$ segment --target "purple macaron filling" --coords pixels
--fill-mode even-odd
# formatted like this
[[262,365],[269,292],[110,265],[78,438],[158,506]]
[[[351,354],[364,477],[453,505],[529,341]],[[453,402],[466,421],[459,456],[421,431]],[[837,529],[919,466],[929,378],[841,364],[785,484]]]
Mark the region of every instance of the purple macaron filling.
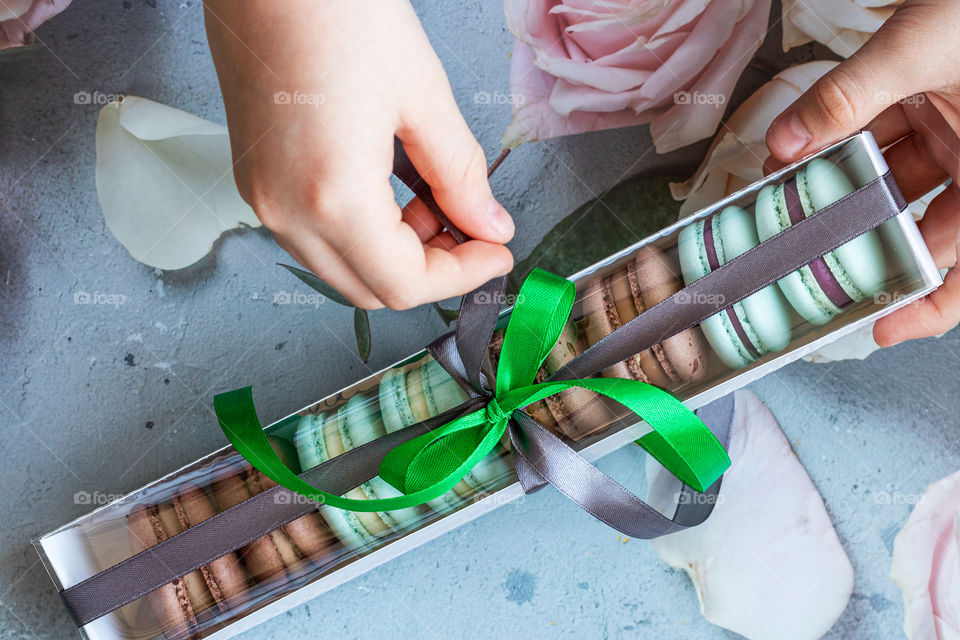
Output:
[[[735,312],[733,306],[724,309],[727,315],[735,332],[751,357],[754,360],[760,357],[759,351],[751,341],[738,317]],[[711,271],[718,269],[720,265],[715,246],[712,225],[712,220],[708,219],[704,225],[703,232],[704,245],[708,263]]]
[[[841,286],[829,268],[824,258],[819,257],[807,265],[810,269],[816,281],[827,297],[836,307],[841,308],[850,305],[853,301]],[[796,224],[802,221],[805,217],[795,177],[784,184],[784,195],[787,211],[791,224]]]

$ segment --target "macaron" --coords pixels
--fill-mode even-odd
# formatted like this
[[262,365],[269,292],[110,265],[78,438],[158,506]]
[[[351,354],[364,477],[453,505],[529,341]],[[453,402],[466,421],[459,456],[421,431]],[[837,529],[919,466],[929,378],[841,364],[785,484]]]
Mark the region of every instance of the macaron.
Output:
[[[818,325],[824,325],[853,303],[873,297],[883,289],[888,274],[879,235],[872,229],[778,281],[778,285],[794,309],[809,322]],[[828,160],[817,157],[784,184],[765,186],[759,193],[755,207],[756,223],[760,240],[768,239],[854,191],[854,186],[842,170]]]
[[[678,266],[671,262],[666,254],[650,245],[641,249],[622,270],[587,283],[582,301],[584,318],[582,322],[588,342],[593,345],[655,305],[680,290],[682,285]],[[601,374],[607,377],[634,379],[670,389],[685,383],[699,380],[706,374],[709,352],[699,329],[687,329],[648,349],[611,366]]]
[[[383,376],[379,389],[380,406],[386,431],[390,433],[441,414],[466,402],[470,397],[449,375],[437,361],[429,358],[418,361],[413,366],[388,370]],[[494,476],[505,477],[510,471],[509,467],[501,458],[503,450],[500,446],[483,460],[450,491],[426,503],[429,507],[444,514],[455,509],[466,499],[478,491],[488,489]]]
[[301,416],[294,438],[301,469],[309,469],[348,450],[374,440],[387,434],[379,412],[377,402],[365,394],[356,394],[336,410],[317,414],[309,414]]
[[[356,551],[366,549],[375,545],[380,537],[393,533],[403,533],[415,527],[423,519],[424,511],[421,507],[412,507],[385,512],[356,512],[339,509],[327,506],[320,511],[331,528],[346,546]],[[359,500],[393,498],[403,494],[378,476],[347,492],[344,497]]]
[[[295,572],[311,561],[317,561],[327,556],[336,547],[336,540],[320,519],[317,512],[311,512],[279,528],[243,547],[238,553],[255,580],[263,581]],[[274,482],[249,465],[245,465],[238,472],[213,483],[213,497],[221,511],[226,510],[274,486]]]
[[379,387],[379,403],[382,419],[387,432],[391,433],[459,406],[468,400],[469,396],[449,375],[438,362],[430,358],[424,358],[412,366],[390,369],[384,374]]
[[[783,350],[791,339],[791,320],[789,306],[776,286],[771,285],[703,321],[700,326],[713,350],[727,366],[737,369],[747,366],[765,354]],[[757,245],[759,241],[753,217],[743,207],[729,206],[709,219],[701,219],[681,230],[678,239],[678,252],[684,281],[689,284]]]
[[[581,439],[607,427],[615,415],[604,398],[591,391],[577,387],[573,387],[523,408],[528,414],[549,429],[575,440]],[[586,345],[573,322],[568,320],[562,329],[556,343],[546,357],[535,378],[535,382],[542,382],[585,350]],[[503,332],[495,332],[488,351],[493,371],[497,368],[503,340]]]
[[[294,438],[301,468],[307,469],[386,434],[378,403],[374,398],[362,393],[352,396],[344,405],[333,411],[317,414],[308,414],[301,417]],[[355,550],[369,547],[381,536],[391,533],[401,533],[414,527],[422,518],[425,509],[414,507],[386,512],[353,512],[326,506],[319,511],[337,537],[346,545]],[[401,493],[377,476],[369,481],[345,493],[343,497],[360,500],[396,497]],[[427,403],[420,389],[420,394],[414,401],[416,412],[425,412]]]
[[[248,575],[236,553],[229,553],[147,595],[163,634],[168,638],[183,638],[198,633],[205,619],[224,613],[247,602]],[[215,509],[207,494],[193,485],[187,485],[173,497],[171,502],[139,509],[128,515],[128,532],[132,554],[141,552],[214,515]]]

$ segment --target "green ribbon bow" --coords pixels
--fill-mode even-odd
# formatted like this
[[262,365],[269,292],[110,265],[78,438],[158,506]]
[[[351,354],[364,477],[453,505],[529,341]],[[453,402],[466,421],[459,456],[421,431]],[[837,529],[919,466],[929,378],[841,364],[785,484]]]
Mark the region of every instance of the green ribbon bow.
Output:
[[450,490],[476,465],[492,451],[505,432],[513,412],[571,387],[583,387],[619,402],[648,423],[652,430],[636,442],[683,482],[701,492],[714,483],[730,465],[728,455],[709,429],[674,396],[652,385],[634,380],[602,378],[533,384],[537,371],[557,341],[574,303],[575,287],[572,282],[536,268],[522,285],[506,329],[496,376],[496,391],[486,406],[400,445],[387,454],[378,470],[381,477],[404,494],[393,498],[364,500],[348,499],[318,489],[302,480],[279,459],[265,436],[253,409],[250,387],[216,396],[215,406],[222,428],[235,448],[258,470],[280,485],[320,503],[356,512],[390,511],[422,504]]

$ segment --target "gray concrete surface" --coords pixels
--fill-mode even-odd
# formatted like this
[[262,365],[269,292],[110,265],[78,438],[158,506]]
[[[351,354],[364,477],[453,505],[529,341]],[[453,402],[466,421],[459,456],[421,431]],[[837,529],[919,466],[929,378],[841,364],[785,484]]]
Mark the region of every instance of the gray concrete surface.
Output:
[[[52,50],[0,64],[0,481],[0,638],[70,638],[75,633],[28,540],[90,510],[74,498],[77,491],[102,496],[126,493],[224,443],[211,410],[213,393],[253,383],[262,418],[274,420],[411,352],[445,328],[431,309],[373,314],[374,350],[368,366],[355,357],[350,311],[329,304],[318,308],[273,305],[274,292],[304,289],[272,264],[285,257],[264,230],[232,232],[199,264],[179,272],[158,272],[134,262],[104,227],[94,187],[94,129],[98,106],[74,104],[74,92],[131,93],[223,122],[222,106],[203,31],[200,1],[112,0],[78,3],[39,32]],[[458,530],[245,634],[247,638],[525,637],[530,638],[732,637],[702,620],[687,577],[666,567],[644,542],[619,543],[615,534],[551,491],[542,491]],[[856,593],[830,638],[900,638],[902,611],[898,592],[887,578],[893,537],[910,512],[907,499],[960,466],[957,428],[960,333],[906,344],[861,361],[831,365],[795,364],[751,386],[772,408],[820,490],[856,570]],[[518,220],[518,238],[511,246],[522,257],[562,215],[631,172],[658,170],[689,173],[704,150],[703,144],[662,158],[653,154],[644,129],[590,135],[520,148],[497,176],[495,187]],[[510,40],[498,2],[422,0],[416,3],[467,117],[489,155],[495,153],[510,107],[473,104],[475,91],[507,91]],[[631,446],[602,460],[602,469],[638,483],[644,455]],[[77,292],[123,295],[121,305],[74,304]],[[746,72],[737,96],[746,95],[766,78],[761,64]],[[771,59],[781,59],[776,31],[765,49]]]

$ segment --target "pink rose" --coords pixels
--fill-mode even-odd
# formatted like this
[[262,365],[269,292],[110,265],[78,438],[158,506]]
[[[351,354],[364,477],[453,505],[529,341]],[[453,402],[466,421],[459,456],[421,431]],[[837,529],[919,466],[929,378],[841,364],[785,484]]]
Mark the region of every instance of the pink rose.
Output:
[[50,18],[58,14],[70,4],[71,0],[3,0],[0,4],[0,50],[30,44],[32,40],[33,31]]
[[910,640],[960,640],[960,471],[929,486],[895,541],[891,577],[901,590],[905,608],[905,633]]
[[714,135],[735,83],[766,35],[771,0],[504,0],[508,25],[515,37],[510,80],[515,116],[502,137],[505,145],[513,147],[525,142],[596,130],[649,123],[657,151],[663,153]]

